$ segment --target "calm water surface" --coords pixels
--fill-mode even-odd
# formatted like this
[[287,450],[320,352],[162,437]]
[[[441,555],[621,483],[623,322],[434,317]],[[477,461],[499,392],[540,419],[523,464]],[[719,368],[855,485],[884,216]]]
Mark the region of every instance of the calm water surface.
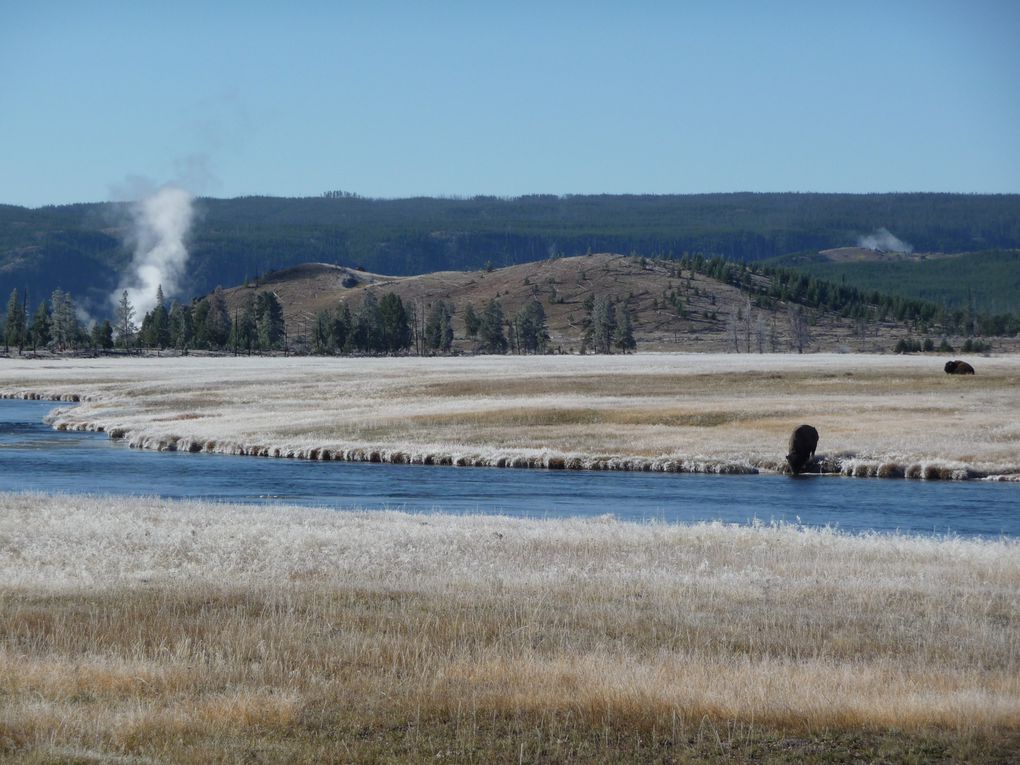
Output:
[[551,471],[302,461],[202,454],[164,453],[130,449],[103,434],[53,431],[41,421],[56,403],[35,401],[0,401],[0,491],[37,491],[161,496],[252,503],[281,503],[339,508],[398,509],[417,512],[490,513],[534,517],[595,516],[609,513],[623,520],[681,522],[712,520],[739,523],[780,520],[860,532],[871,530],[1020,538],[1020,485],[973,482],[932,482],[831,477],[733,476],[643,473]]

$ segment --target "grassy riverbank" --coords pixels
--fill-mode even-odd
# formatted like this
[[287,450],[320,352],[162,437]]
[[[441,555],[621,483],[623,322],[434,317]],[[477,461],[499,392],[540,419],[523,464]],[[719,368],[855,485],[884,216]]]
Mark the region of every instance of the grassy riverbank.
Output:
[[830,458],[826,463],[848,474],[942,478],[986,474],[1020,474],[1020,425],[1005,413],[1020,411],[1020,356],[972,360],[979,373],[963,378],[942,373],[944,358],[923,356],[687,354],[633,356],[421,358],[194,358],[7,360],[0,367],[0,396],[84,396],[85,404],[57,419],[62,427],[104,430],[139,447],[328,459],[465,464],[677,470],[718,472],[782,469],[789,432],[804,421],[815,425],[821,434],[819,453]]
[[631,525],[605,518],[589,521],[342,512],[65,496],[0,495],[0,758],[14,763],[107,762],[633,761],[1007,761],[1020,755],[1020,553],[1015,542],[846,535],[784,527]]

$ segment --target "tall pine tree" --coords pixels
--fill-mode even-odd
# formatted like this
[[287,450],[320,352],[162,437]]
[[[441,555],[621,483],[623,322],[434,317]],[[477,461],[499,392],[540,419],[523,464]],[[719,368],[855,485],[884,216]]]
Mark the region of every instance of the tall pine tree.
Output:
[[26,309],[19,297],[17,289],[13,289],[7,307],[4,337],[5,349],[9,352],[10,347],[16,347],[20,355],[25,345],[27,333],[26,318]]

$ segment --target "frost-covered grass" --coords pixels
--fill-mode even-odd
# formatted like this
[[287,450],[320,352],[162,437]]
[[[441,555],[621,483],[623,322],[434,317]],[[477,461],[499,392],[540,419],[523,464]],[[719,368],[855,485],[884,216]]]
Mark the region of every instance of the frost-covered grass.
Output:
[[0,494],[0,759],[28,762],[113,761],[113,755],[163,762],[292,762],[405,760],[506,761],[749,759],[771,751],[773,761],[797,760],[819,751],[850,751],[859,759],[976,759],[1020,753],[1020,549],[1016,542],[848,535],[784,526],[626,524],[612,520],[542,520],[236,506],[159,500]]
[[300,358],[165,358],[32,361],[13,359],[0,363],[0,395],[84,397],[85,404],[56,418],[58,427],[101,429],[140,447],[325,459],[670,470],[739,471],[782,469],[788,434],[803,421],[817,426],[825,467],[848,474],[939,478],[1020,473],[1020,423],[1010,414],[1020,410],[1020,356],[972,359],[978,375],[965,377],[944,375],[942,357],[843,355],[638,354],[633,356],[332,359]]

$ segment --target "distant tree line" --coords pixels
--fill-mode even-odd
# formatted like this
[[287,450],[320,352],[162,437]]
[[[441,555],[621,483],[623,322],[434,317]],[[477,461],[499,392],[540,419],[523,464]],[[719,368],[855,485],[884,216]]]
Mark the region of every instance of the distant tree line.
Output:
[[4,343],[6,352],[45,349],[61,352],[81,350],[104,351],[114,350],[173,349],[184,352],[194,349],[241,352],[270,351],[282,348],[286,332],[282,307],[276,295],[268,291],[250,297],[235,319],[231,318],[222,288],[185,306],[175,300],[168,309],[163,292],[159,286],[154,308],[145,314],[139,327],[135,321],[136,313],[127,291],[123,291],[115,311],[114,319],[92,320],[86,324],[79,319],[78,310],[71,295],[58,289],[46,300],[41,301],[28,320],[28,303],[14,289],[8,301],[4,324]]
[[[414,352],[420,355],[434,355],[454,352],[454,318],[459,311],[453,302],[440,299],[425,308],[405,304],[397,294],[387,293],[377,300],[370,290],[357,312],[353,313],[345,302],[333,310],[324,310],[317,315],[312,336],[312,351],[317,354],[378,354]],[[545,308],[540,301],[533,299],[524,303],[513,316],[507,318],[500,300],[492,298],[478,311],[471,302],[464,305],[462,318],[465,337],[475,343],[468,349],[476,354],[544,354],[552,351]],[[592,340],[583,345],[582,352],[611,353],[615,350],[626,352],[635,349],[631,314],[609,298],[599,297],[586,304],[589,317],[585,323]]]
[[[367,291],[358,312],[353,314],[344,302],[335,310],[322,311],[317,316],[313,338],[313,351],[320,354],[348,353],[379,354],[407,352],[412,349],[421,356],[449,353],[453,351],[455,305],[449,301],[436,299],[426,311],[412,305],[407,307],[399,296],[389,291],[377,299],[372,291]],[[549,338],[544,310],[540,303],[533,301],[524,305],[512,320],[505,320],[501,302],[492,298],[479,314],[470,303],[465,306],[463,318],[466,336],[477,341],[473,351],[480,353],[543,353],[547,351]]]
[[346,303],[341,303],[335,311],[326,310],[318,313],[314,327],[312,341],[313,352],[319,354],[353,353],[370,354],[393,354],[406,351],[412,344],[411,317],[401,298],[394,293],[388,292],[378,299],[372,291],[367,291],[357,313],[353,315]]
[[774,308],[777,303],[795,303],[838,314],[844,318],[860,321],[895,321],[911,323],[923,331],[936,325],[948,333],[970,336],[1014,336],[1020,333],[1020,317],[1011,313],[989,315],[977,313],[973,308],[952,310],[933,302],[873,291],[867,292],[850,285],[838,285],[795,270],[763,264],[733,262],[717,256],[709,258],[699,254],[685,254],[673,262],[675,267],[707,276],[745,291],[759,307]]
[[95,323],[90,332],[79,321],[77,308],[71,295],[59,289],[53,291],[49,298],[41,301],[32,312],[27,299],[19,295],[15,288],[11,293],[6,308],[3,332],[5,351],[16,350],[19,354],[27,350],[51,349],[57,351],[75,350],[88,347],[99,348],[108,348],[109,337],[112,332],[109,322]]

